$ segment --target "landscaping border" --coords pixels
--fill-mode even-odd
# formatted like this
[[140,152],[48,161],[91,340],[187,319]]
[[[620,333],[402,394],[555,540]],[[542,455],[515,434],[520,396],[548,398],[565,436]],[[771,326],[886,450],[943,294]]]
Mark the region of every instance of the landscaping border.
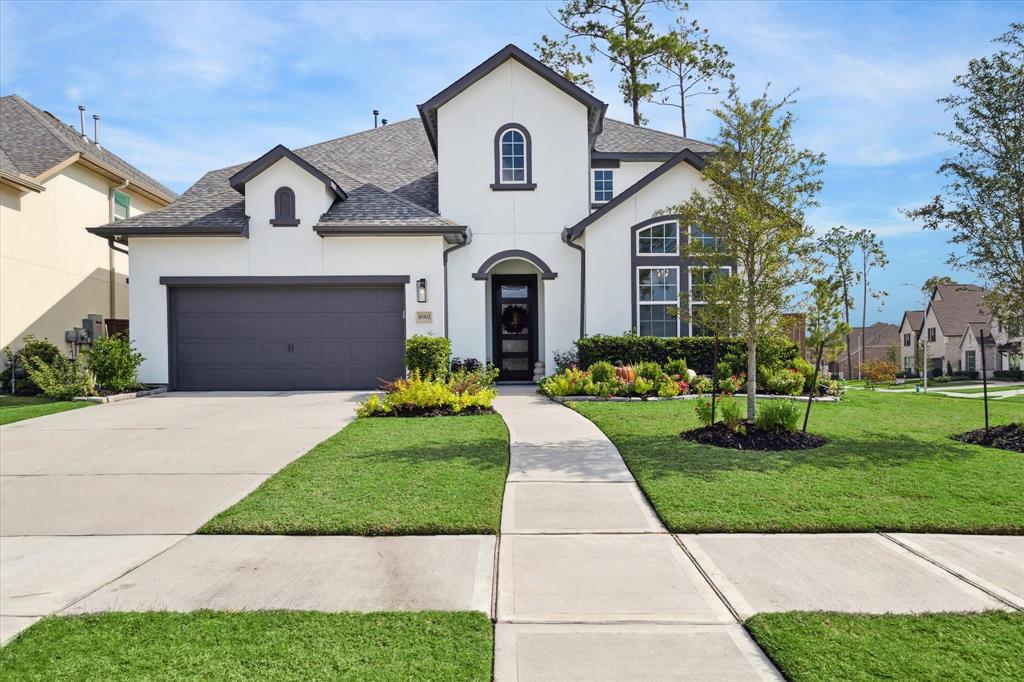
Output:
[[[608,398],[587,395],[577,396],[544,396],[558,403],[575,402],[640,402],[686,400],[692,400],[704,397],[710,397],[710,394],[687,394],[665,398],[656,396],[642,397],[629,397],[613,396]],[[755,399],[774,399],[793,400],[807,402],[807,396],[796,396],[761,394],[757,394]],[[815,397],[814,402],[827,403],[838,403],[840,398],[832,396]],[[746,393],[729,396],[717,395],[717,400],[725,397],[746,398]]]
[[165,393],[168,391],[168,387],[157,387],[155,388],[142,390],[134,392],[117,394],[106,396],[96,396],[74,397],[72,401],[98,403],[102,404],[107,403],[111,403]]

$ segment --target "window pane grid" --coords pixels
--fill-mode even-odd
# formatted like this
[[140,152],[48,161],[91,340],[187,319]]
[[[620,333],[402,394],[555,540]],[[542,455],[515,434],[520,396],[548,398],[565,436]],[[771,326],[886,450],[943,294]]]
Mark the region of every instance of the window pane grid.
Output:
[[610,201],[613,197],[613,172],[609,170],[594,170],[594,200],[597,202],[605,202]]
[[678,254],[678,228],[676,223],[670,222],[651,226],[638,232],[638,253],[642,255],[659,255],[663,254],[672,255]]
[[525,169],[526,165],[526,151],[525,138],[519,130],[511,129],[502,134],[500,146],[501,152],[501,182],[526,182],[526,177]]
[[678,318],[671,313],[677,309],[679,288],[678,283],[678,268],[638,268],[638,333],[644,336],[673,337],[678,335]]

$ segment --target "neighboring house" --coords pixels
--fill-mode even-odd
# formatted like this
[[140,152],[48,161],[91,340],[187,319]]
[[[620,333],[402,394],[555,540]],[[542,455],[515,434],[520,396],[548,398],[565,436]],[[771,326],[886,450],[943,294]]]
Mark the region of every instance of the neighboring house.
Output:
[[66,331],[82,325],[82,319],[93,313],[108,318],[128,317],[128,259],[124,254],[85,231],[88,226],[134,216],[168,205],[176,197],[175,193],[45,111],[39,109],[14,94],[0,98],[0,346],[17,347],[26,335],[46,338],[63,348]]
[[538,362],[551,373],[554,352],[567,350],[581,334],[637,332],[646,335],[689,335],[690,325],[672,314],[680,295],[707,276],[680,256],[680,240],[707,237],[657,212],[686,199],[701,183],[707,144],[605,118],[606,105],[511,44],[419,106],[420,117],[294,150],[279,145],[254,161],[209,172],[168,208],[91,230],[130,245],[133,337],[146,358],[139,379],[180,389],[367,388],[403,373],[403,340],[416,333],[450,337],[455,355],[495,362],[505,380],[531,380]]
[[[897,348],[899,341],[899,326],[890,323],[878,322],[865,328],[859,327],[853,327],[849,337],[849,345],[830,365],[831,371],[845,378],[859,377],[860,364],[863,359],[888,361],[893,351]],[[846,377],[851,363],[852,363],[852,377]],[[861,332],[864,328],[863,339]]]
[[[989,293],[980,286],[968,284],[937,285],[924,312],[907,311],[900,331],[906,335],[908,328],[916,328],[914,342],[918,354],[926,352],[928,368],[946,373],[951,369],[955,371],[981,371],[981,356],[980,335],[983,330],[986,335],[986,367],[990,374],[995,369],[1009,369],[1020,363],[1020,337],[1011,330],[1004,330],[999,321],[994,319],[983,298]],[[909,349],[903,346],[902,352],[905,364]]]
[[921,330],[925,315],[925,311],[921,310],[905,311],[899,327],[900,363],[901,371],[919,373],[921,352],[919,345]]

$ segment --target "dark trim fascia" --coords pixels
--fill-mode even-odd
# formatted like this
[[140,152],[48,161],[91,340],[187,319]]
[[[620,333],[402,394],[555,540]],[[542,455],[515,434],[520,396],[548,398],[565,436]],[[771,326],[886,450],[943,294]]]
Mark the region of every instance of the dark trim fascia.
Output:
[[666,161],[670,159],[678,153],[669,151],[663,152],[607,152],[593,151],[591,154],[592,166],[596,168],[598,162],[631,162],[654,161]]
[[454,251],[469,245],[471,238],[471,234],[465,242],[456,245],[443,251],[442,259],[443,263],[443,301],[444,305],[443,318],[443,329],[445,338],[449,338],[449,301],[448,270],[449,254]]
[[453,99],[510,58],[514,59],[546,80],[569,96],[586,106],[590,113],[588,122],[593,139],[600,133],[607,104],[568,80],[515,45],[509,44],[471,70],[446,88],[418,106],[419,113],[436,158],[437,152],[437,110],[446,103]]
[[230,186],[241,194],[245,195],[245,184],[254,177],[281,159],[285,157],[320,181],[342,201],[346,199],[347,195],[341,187],[331,178],[322,171],[284,146],[279,144],[256,160],[234,174],[228,179]]
[[519,249],[511,249],[495,253],[484,261],[476,272],[472,273],[472,278],[476,280],[486,280],[491,269],[499,262],[515,258],[528,261],[541,271],[541,278],[547,280],[551,280],[557,278],[557,273],[552,271],[548,265],[541,259],[533,253]]
[[576,244],[571,241],[564,241],[568,246],[579,251],[580,255],[580,330],[579,335],[581,339],[586,336],[585,314],[586,308],[586,254],[584,246]]
[[269,223],[273,226],[297,226],[300,224],[300,220],[296,219],[271,219]]
[[532,191],[536,189],[537,185],[534,183],[492,183],[489,188],[494,191]]
[[466,243],[469,238],[469,229],[465,226],[427,226],[423,227],[409,226],[363,225],[340,225],[316,224],[313,229],[322,237],[343,236],[371,236],[378,237],[401,236],[441,236],[449,243]]
[[698,171],[702,171],[706,164],[703,158],[688,149],[684,149],[657,168],[649,173],[591,214],[573,226],[563,229],[563,240],[568,241],[574,240],[585,231],[586,227],[600,219],[620,205],[624,203],[643,189],[680,163],[686,162]]
[[592,202],[590,206],[593,210],[599,209],[606,205],[609,202]]
[[121,239],[140,237],[248,237],[248,227],[237,228],[192,226],[170,228],[152,227],[134,227],[126,229],[114,225],[86,228],[90,233],[104,237],[113,237]]
[[340,286],[363,285],[391,285],[408,284],[411,280],[410,275],[390,275],[374,276],[353,275],[349,276],[160,276],[159,284],[171,287],[196,286]]
[[596,157],[592,155],[591,158],[591,169],[616,169],[620,167],[620,159],[616,158],[606,158]]

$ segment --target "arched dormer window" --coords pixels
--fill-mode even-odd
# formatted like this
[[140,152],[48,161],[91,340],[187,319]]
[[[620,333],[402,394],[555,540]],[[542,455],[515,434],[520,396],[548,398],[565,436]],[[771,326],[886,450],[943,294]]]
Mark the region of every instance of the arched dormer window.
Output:
[[494,155],[495,173],[494,182],[491,186],[491,190],[532,190],[536,187],[532,178],[532,142],[528,130],[520,124],[510,123],[499,128],[494,139]]
[[296,208],[295,195],[292,189],[288,187],[281,187],[275,191],[274,200],[274,218],[270,221],[273,226],[296,226],[300,223],[296,216]]

